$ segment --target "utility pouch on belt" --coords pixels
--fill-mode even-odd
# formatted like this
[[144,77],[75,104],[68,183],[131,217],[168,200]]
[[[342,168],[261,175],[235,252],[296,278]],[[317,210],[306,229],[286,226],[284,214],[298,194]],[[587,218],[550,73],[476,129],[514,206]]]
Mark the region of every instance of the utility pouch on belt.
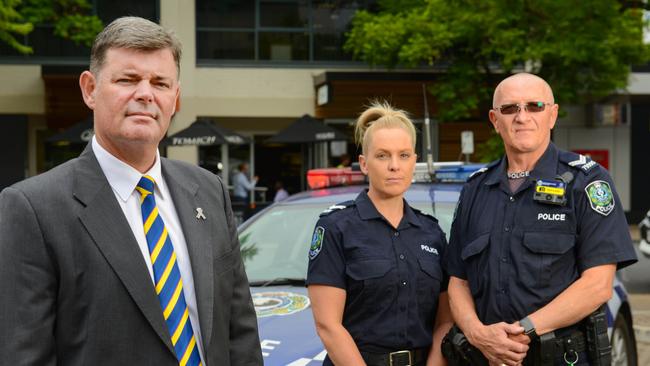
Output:
[[488,362],[479,350],[470,344],[466,337],[458,327],[455,324],[443,338],[441,347],[443,356],[446,358],[449,366],[487,366]]
[[606,365],[611,365],[611,347],[607,330],[607,324],[605,304],[587,317],[584,321],[584,326],[587,343],[587,349],[589,360],[591,365],[599,366]]
[[539,343],[537,347],[539,354],[535,359],[535,366],[550,366],[554,365],[555,357],[555,340],[556,340],[554,332],[550,332],[540,336],[538,340]]

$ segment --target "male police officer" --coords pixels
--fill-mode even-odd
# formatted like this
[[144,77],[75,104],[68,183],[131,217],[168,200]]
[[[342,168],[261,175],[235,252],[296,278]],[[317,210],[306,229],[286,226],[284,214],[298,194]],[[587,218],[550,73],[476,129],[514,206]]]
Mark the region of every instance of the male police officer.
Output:
[[584,156],[560,150],[550,141],[551,130],[555,124],[558,112],[550,86],[542,79],[534,75],[522,73],[505,78],[496,88],[489,118],[504,143],[506,155],[472,176],[463,189],[451,231],[448,270],[450,275],[449,292],[451,308],[456,322],[471,344],[479,349],[491,364],[533,364],[539,352],[532,352],[539,343],[538,336],[554,334],[551,363],[587,365],[587,337],[580,322],[610,298],[616,269],[632,264],[636,259],[623,210],[609,175],[604,168]]

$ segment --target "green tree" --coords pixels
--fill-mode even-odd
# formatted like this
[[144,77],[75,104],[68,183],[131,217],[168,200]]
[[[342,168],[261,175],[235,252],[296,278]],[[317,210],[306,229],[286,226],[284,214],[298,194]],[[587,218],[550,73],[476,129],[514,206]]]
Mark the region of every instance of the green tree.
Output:
[[33,30],[35,25],[44,24],[53,24],[55,35],[73,41],[77,44],[91,45],[95,36],[103,27],[101,20],[95,15],[91,15],[91,6],[87,0],[0,0],[0,41],[5,43],[24,54],[33,53],[33,48],[20,42],[16,37],[27,35]]
[[[437,118],[441,121],[451,121],[465,119],[491,108],[492,91],[496,82],[504,76],[518,70],[525,70],[539,75],[547,80],[553,87],[558,103],[593,103],[617,90],[626,87],[631,65],[646,63],[650,58],[650,48],[643,43],[643,20],[641,10],[634,8],[632,3],[613,0],[488,0],[425,0],[415,1],[381,0],[379,13],[360,11],[355,17],[344,48],[373,67],[432,68],[440,72],[434,87],[430,88],[439,105]],[[498,144],[491,143],[487,150],[498,148]]]

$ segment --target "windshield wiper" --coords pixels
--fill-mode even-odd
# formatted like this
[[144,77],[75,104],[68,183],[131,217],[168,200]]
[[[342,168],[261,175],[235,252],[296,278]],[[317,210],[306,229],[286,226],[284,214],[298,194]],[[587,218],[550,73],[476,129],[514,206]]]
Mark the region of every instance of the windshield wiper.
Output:
[[286,285],[301,286],[305,286],[306,282],[305,278],[295,278],[280,277],[269,280],[264,280],[254,281],[250,282],[250,286],[255,287],[266,287],[272,285]]

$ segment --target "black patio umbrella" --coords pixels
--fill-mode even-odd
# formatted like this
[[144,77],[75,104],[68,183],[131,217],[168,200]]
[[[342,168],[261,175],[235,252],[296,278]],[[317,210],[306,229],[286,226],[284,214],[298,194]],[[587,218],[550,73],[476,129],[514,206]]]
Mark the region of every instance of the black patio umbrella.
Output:
[[307,114],[305,114],[290,125],[266,141],[272,143],[311,143],[333,141],[348,140],[348,137],[343,133],[323,123],[319,120]]
[[300,144],[302,157],[301,166],[301,188],[306,189],[306,173],[308,169],[318,167],[315,154],[316,146],[320,144],[332,141],[343,141],[348,140],[347,135],[325,124],[321,121],[307,114],[305,114],[290,125],[265,142],[271,143],[279,143]]
[[238,134],[236,132],[220,126],[210,119],[201,118],[194,122],[186,128],[164,139],[162,143],[168,146],[190,145],[203,146],[207,146],[227,144],[245,144],[251,142],[248,138]]
[[46,142],[57,144],[85,144],[92,139],[94,133],[93,128],[93,119],[92,115],[87,118],[73,125],[69,128],[46,139]]

